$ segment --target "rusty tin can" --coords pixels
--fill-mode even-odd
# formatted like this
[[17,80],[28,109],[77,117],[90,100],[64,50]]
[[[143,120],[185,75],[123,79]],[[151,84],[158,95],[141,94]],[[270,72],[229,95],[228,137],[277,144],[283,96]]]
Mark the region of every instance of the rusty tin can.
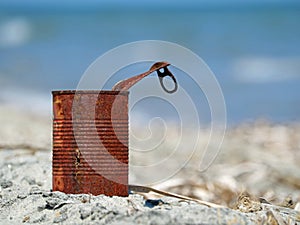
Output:
[[[128,178],[128,92],[108,91],[53,91],[53,113],[54,113],[53,126],[53,190],[68,193],[90,193],[96,195],[100,194],[125,196],[129,195],[127,186]],[[106,168],[113,176],[117,176],[119,183],[113,181],[108,179],[100,173],[102,168]],[[75,97],[79,106],[76,110],[76,119],[72,119],[72,107]],[[107,156],[107,152],[122,163],[116,163]],[[114,103],[118,110],[111,110]]]
[[[86,90],[76,90],[53,91],[53,156],[52,167],[53,179],[52,181],[53,191],[61,191],[67,193],[89,193],[95,195],[104,194],[110,196],[128,196],[128,159],[129,155],[128,148],[128,89],[144,77],[155,71],[159,74],[161,85],[163,85],[162,78],[169,75],[174,81],[175,85],[175,89],[167,92],[172,93],[177,87],[177,83],[174,77],[167,68],[169,64],[164,62],[160,62],[153,65],[149,71],[120,82],[113,87],[112,91]],[[164,73],[158,70],[165,69]]]

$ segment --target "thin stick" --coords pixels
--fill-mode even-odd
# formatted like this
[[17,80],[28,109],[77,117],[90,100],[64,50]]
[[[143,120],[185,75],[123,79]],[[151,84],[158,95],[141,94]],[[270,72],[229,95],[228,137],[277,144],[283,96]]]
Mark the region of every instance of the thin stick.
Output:
[[158,190],[153,188],[144,186],[136,185],[128,185],[130,191],[137,192],[147,193],[152,192],[158,193],[158,194],[170,197],[172,197],[184,200],[193,201],[206,206],[216,208],[225,208],[224,206],[201,200],[185,196],[169,192],[165,191]]

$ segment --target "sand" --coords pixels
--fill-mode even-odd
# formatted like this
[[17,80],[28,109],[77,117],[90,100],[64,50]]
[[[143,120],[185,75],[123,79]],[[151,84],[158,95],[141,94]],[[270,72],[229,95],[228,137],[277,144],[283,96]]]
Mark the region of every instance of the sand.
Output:
[[[205,173],[200,173],[197,169],[197,155],[176,175],[152,185],[155,188],[219,204],[221,208],[208,207],[196,202],[154,194],[132,193],[127,197],[110,197],[102,195],[94,196],[86,194],[76,195],[69,195],[59,192],[51,192],[51,182],[52,178],[51,169],[51,118],[45,118],[3,107],[0,110],[0,121],[2,125],[0,131],[0,216],[1,224],[49,224],[53,223],[64,224],[300,224],[300,125],[296,123],[290,124],[275,124],[265,121],[243,124],[228,129],[220,153],[212,166]],[[135,169],[131,169],[130,182],[143,184],[148,180],[147,176],[155,176],[156,171],[149,175]],[[207,137],[208,131],[204,129],[201,132],[202,137]],[[131,161],[140,160],[138,156],[131,156]],[[150,160],[155,160],[160,154],[154,154]],[[197,146],[201,148],[204,143],[199,142]]]

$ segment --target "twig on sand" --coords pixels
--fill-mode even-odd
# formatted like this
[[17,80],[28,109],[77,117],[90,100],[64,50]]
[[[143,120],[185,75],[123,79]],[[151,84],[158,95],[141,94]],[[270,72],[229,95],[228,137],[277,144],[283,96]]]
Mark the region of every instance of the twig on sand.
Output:
[[138,192],[145,193],[154,192],[158,194],[170,197],[172,197],[184,200],[192,201],[209,207],[218,208],[227,208],[224,206],[209,202],[198,199],[193,198],[177,194],[165,191],[158,190],[153,188],[144,186],[136,185],[129,185],[129,190],[133,192]]

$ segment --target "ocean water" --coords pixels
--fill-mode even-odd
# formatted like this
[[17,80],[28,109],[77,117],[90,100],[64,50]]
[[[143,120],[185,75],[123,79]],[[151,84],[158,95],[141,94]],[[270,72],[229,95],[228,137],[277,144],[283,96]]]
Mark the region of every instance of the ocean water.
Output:
[[[0,103],[13,105],[25,109],[42,113],[51,113],[51,90],[64,89],[75,89],[82,75],[89,65],[98,57],[113,48],[125,43],[142,40],[162,40],[176,43],[188,48],[200,56],[214,73],[223,91],[227,109],[227,118],[230,125],[260,118],[265,118],[275,122],[300,121],[300,115],[300,8],[295,7],[273,8],[236,8],[224,7],[213,9],[194,9],[122,10],[105,9],[89,10],[66,10],[10,9],[0,10]],[[194,93],[191,85],[191,94],[196,101],[203,122],[210,122],[209,106],[205,100],[205,94]],[[131,68],[129,76],[143,72],[140,67]],[[178,83],[185,83],[184,79],[178,73]],[[147,110],[145,113],[156,115],[156,111]],[[150,108],[159,108],[161,103],[157,102],[158,106]],[[147,107],[147,103],[140,108]]]

